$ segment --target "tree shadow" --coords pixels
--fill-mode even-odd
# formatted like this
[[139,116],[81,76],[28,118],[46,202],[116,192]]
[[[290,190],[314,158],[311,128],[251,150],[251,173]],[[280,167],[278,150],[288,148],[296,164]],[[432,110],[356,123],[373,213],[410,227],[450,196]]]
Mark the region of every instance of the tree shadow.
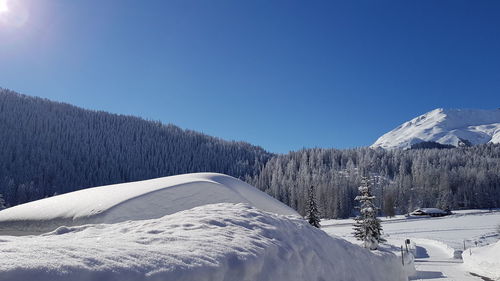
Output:
[[410,280],[427,279],[432,279],[443,278],[445,277],[442,272],[436,271],[417,271],[417,272],[416,276],[410,278]]
[[469,274],[473,276],[478,277],[485,281],[494,281],[494,280],[487,277],[483,276],[480,275],[475,273],[469,272]]
[[416,258],[429,258],[429,257],[428,253],[426,249],[420,246],[416,246]]

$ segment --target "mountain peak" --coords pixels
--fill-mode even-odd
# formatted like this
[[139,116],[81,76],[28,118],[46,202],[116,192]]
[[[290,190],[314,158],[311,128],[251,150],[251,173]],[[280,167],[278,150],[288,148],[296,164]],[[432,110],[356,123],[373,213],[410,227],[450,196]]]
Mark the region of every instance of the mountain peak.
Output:
[[485,110],[483,109],[451,109],[437,108],[406,122],[389,132],[380,137],[371,147],[379,147],[387,149],[402,148],[409,148],[411,145],[422,142],[436,142],[442,144],[447,144],[457,146],[465,141],[474,145],[491,142],[494,143],[500,143],[500,109]]

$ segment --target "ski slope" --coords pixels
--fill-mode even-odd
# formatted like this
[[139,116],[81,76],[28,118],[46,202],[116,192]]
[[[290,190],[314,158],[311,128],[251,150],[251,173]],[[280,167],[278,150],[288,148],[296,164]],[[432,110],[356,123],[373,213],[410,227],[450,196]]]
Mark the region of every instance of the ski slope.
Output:
[[[494,262],[498,255],[494,256],[493,251],[481,251],[482,247],[489,248],[500,239],[496,229],[500,222],[500,210],[466,210],[462,211],[455,211],[453,215],[442,217],[405,218],[404,216],[398,216],[390,219],[382,218],[382,224],[385,237],[388,241],[388,247],[397,252],[404,243],[405,239],[410,239],[417,246],[417,255],[415,261],[415,266],[418,274],[412,278],[418,280],[475,280],[480,281],[481,279],[470,274],[471,272],[497,280],[496,274],[500,274],[500,266],[496,267]],[[327,233],[339,236],[354,243],[358,243],[352,235],[352,218],[343,220],[330,220],[322,222],[323,228]],[[456,250],[463,250],[465,244],[466,249],[463,255],[465,263],[452,257]],[[492,272],[485,271],[484,268],[493,268]]]
[[227,175],[212,173],[195,173],[135,182],[90,188],[31,202],[0,211],[0,234],[32,234],[41,233],[53,230],[61,225],[70,226],[94,223],[112,223],[130,220],[137,220],[157,218],[180,211],[207,204],[227,202],[234,203],[246,203],[269,212],[285,215],[298,215],[294,210],[248,184]]
[[495,143],[500,143],[500,109],[488,110],[458,109],[446,109],[438,108],[406,122],[389,132],[381,136],[371,147],[375,148],[379,147],[384,149],[407,148],[414,144],[426,141],[430,141],[457,146],[465,139],[472,144]]

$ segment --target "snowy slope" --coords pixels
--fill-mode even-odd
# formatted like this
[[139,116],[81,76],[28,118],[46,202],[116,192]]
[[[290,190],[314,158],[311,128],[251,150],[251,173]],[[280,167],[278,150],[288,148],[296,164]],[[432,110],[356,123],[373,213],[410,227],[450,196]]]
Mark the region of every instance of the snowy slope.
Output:
[[113,280],[127,281],[132,280],[231,280],[316,281],[383,280],[387,281],[406,280],[399,260],[392,254],[379,252],[377,255],[337,237],[331,237],[324,232],[311,226],[302,219],[271,214],[244,204],[221,203],[198,207],[156,219],[70,227],[61,227],[52,232],[38,236],[0,236],[0,281],[36,280],[41,281],[70,280],[74,281]]
[[500,280],[500,240],[497,243],[490,245],[482,247],[474,248],[469,251],[464,252],[462,256],[463,256],[464,264],[472,271],[479,274],[493,279],[494,280]]
[[439,108],[411,120],[403,124],[380,137],[371,147],[380,147],[386,149],[403,148],[407,148],[414,144],[425,141],[430,141],[457,146],[462,138],[473,144],[491,143],[500,143],[500,109],[490,110],[481,110],[445,109]]
[[285,215],[298,215],[294,210],[248,184],[227,175],[211,173],[195,173],[135,182],[90,188],[31,202],[0,211],[0,234],[30,234],[50,231],[62,225],[68,226],[92,223],[111,223],[129,220],[136,220],[158,218],[180,211],[207,204],[227,202],[234,203],[246,203],[269,212]]

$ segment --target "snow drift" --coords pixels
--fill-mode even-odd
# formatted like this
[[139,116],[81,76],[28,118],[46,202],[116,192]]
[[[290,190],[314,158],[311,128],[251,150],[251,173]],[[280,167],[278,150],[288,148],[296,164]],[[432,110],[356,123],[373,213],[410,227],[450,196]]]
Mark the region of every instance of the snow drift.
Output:
[[285,215],[298,215],[294,210],[248,184],[227,175],[212,173],[195,173],[135,182],[91,188],[60,195],[16,206],[0,212],[0,235],[36,234],[53,230],[59,226],[70,226],[94,223],[112,223],[130,220],[138,220],[158,218],[180,211],[207,204],[227,202],[232,203],[245,203],[270,212]]
[[484,276],[491,278],[494,280],[500,280],[500,240],[494,244],[477,248],[473,248],[469,251],[470,250],[465,251],[462,255],[464,263],[471,272]]
[[420,142],[429,141],[457,146],[462,142],[467,141],[474,145],[486,143],[500,143],[500,109],[490,110],[481,110],[445,109],[439,108],[408,121],[380,137],[371,147],[379,147],[387,149],[402,148],[408,148],[412,145]]
[[336,237],[332,237],[297,217],[271,214],[245,204],[221,203],[198,207],[152,220],[129,221],[112,224],[100,224],[69,227],[61,227],[52,232],[37,236],[0,236],[0,281],[32,280],[45,281],[71,280],[76,281],[106,280],[110,281],[147,280],[284,280],[288,281],[319,280],[341,281],[356,280],[406,280],[399,261],[393,254],[385,253],[374,254],[367,250]]

